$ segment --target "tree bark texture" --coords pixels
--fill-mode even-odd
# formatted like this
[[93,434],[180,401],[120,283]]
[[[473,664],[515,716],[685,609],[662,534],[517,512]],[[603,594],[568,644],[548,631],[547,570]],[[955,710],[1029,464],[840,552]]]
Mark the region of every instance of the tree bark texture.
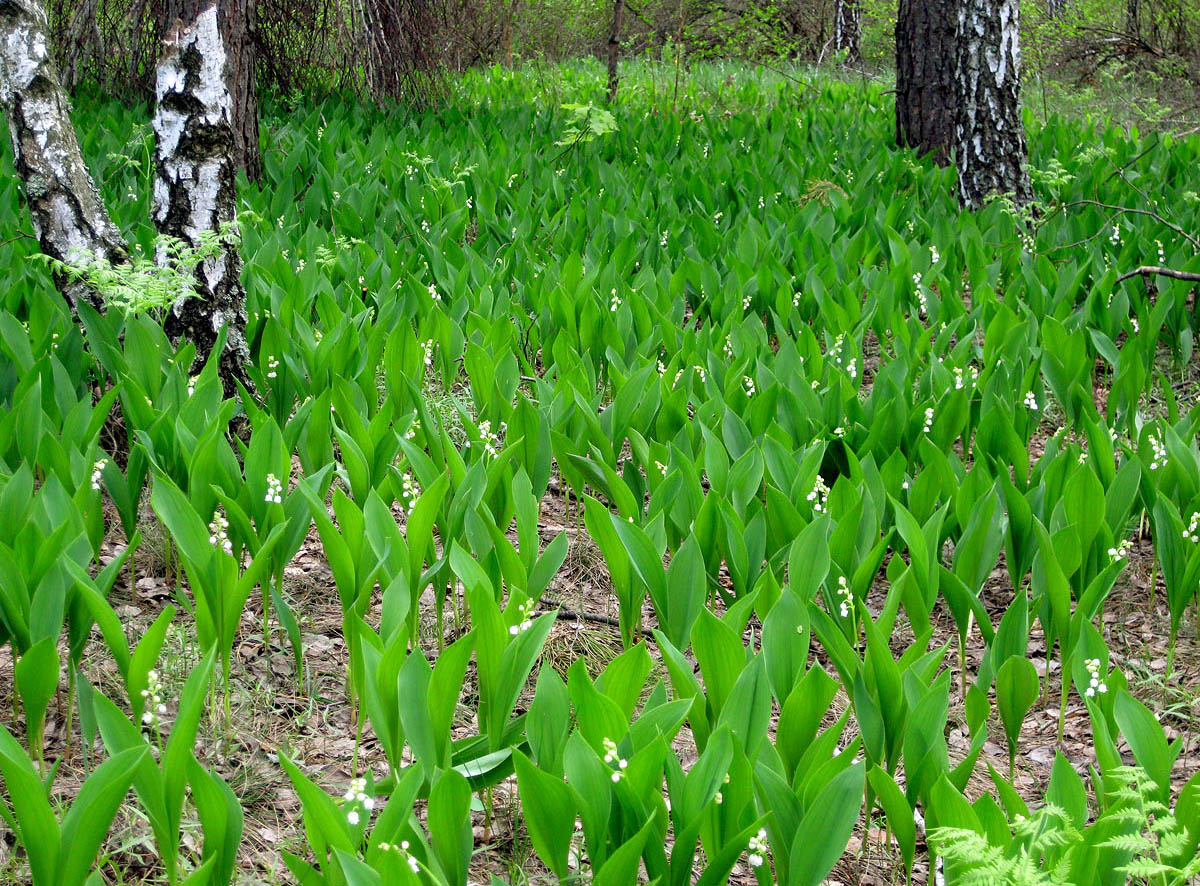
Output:
[[1008,194],[1019,206],[1032,202],[1033,196],[1026,165],[1027,151],[1019,98],[1020,59],[1018,17],[1019,0],[959,0],[956,67],[957,101],[955,120],[955,153],[958,172],[960,204],[966,208],[978,209],[991,194]]
[[834,45],[836,50],[846,52],[846,63],[856,64],[861,60],[860,47],[861,26],[860,21],[861,12],[859,0],[836,0],[835,9],[834,38]]
[[[8,115],[16,170],[24,184],[35,231],[44,254],[68,263],[82,251],[115,264],[128,260],[127,248],[120,232],[111,220],[85,164],[69,114],[69,103],[51,59],[46,12],[38,0],[0,0],[0,102]],[[82,298],[103,311],[103,300],[85,284],[62,278],[55,280],[68,303],[73,306]]]
[[[219,231],[236,223],[236,168],[232,154],[234,136],[232,100],[224,77],[227,62],[215,7],[211,7],[173,34],[157,70],[156,98],[157,104],[153,125],[156,138],[154,197],[154,221],[160,233],[175,237],[196,248],[204,232]],[[191,340],[197,347],[196,369],[208,359],[223,328],[227,334],[219,360],[220,373],[228,397],[236,394],[235,380],[247,384],[244,368],[250,354],[243,334],[246,326],[245,293],[240,280],[241,261],[236,244],[224,240],[217,254],[201,262],[196,271],[196,295],[179,299],[170,309],[164,327],[169,336]]]
[[262,162],[259,137],[257,71],[257,58],[254,35],[258,0],[160,0],[160,26],[165,45],[169,47],[177,38],[181,29],[196,21],[203,10],[215,5],[226,59],[225,82],[231,98],[233,152],[238,168],[243,169],[250,181],[260,181],[262,176]]
[[913,148],[920,154],[932,154],[935,161],[943,166],[948,165],[954,144],[954,115],[955,93],[954,74],[956,13],[954,0],[900,0],[899,14],[896,19],[896,143],[902,147]]
[[1046,0],[1046,9],[1048,17],[1055,20],[1059,20],[1065,15],[1066,9],[1066,0]]
[[613,102],[617,94],[619,81],[618,74],[618,65],[621,33],[624,10],[624,0],[614,0],[613,7],[612,25],[608,42],[607,66],[608,72],[608,78],[607,82],[609,103]]

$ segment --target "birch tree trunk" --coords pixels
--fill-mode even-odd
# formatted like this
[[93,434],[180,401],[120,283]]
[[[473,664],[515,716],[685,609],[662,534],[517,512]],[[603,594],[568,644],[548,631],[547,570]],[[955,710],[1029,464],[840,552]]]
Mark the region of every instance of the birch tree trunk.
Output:
[[[236,219],[236,167],[232,151],[234,142],[233,103],[225,81],[227,60],[215,6],[209,8],[171,37],[157,71],[156,97],[157,105],[153,123],[156,140],[154,196],[154,220],[159,232],[200,247],[202,233],[230,230]],[[235,240],[223,237],[217,254],[201,262],[196,271],[196,295],[179,299],[170,309],[164,327],[170,337],[191,340],[197,347],[195,371],[208,359],[223,328],[227,335],[218,364],[227,397],[237,395],[236,380],[251,388],[244,370],[250,354],[244,335],[246,322],[245,293],[240,280],[241,262]],[[160,251],[159,261],[167,260]]]
[[254,36],[258,0],[159,0],[160,29],[168,46],[174,41],[182,28],[195,21],[205,8],[216,5],[221,36],[226,56],[225,83],[231,98],[231,122],[234,158],[238,168],[244,169],[250,181],[261,181],[262,169],[258,120],[257,57]]
[[949,165],[954,141],[954,115],[956,87],[954,74],[955,54],[956,9],[954,0],[900,0],[896,29],[896,138],[898,146],[915,148],[921,154],[931,154],[939,165]]
[[845,64],[856,64],[861,60],[860,47],[860,38],[861,32],[859,0],[837,0],[835,7],[834,44],[836,51],[846,51]]
[[624,0],[614,0],[613,9],[612,25],[608,42],[608,55],[607,59],[608,77],[607,83],[609,103],[613,103],[617,94],[619,81],[618,74],[618,64],[621,32],[624,9]]
[[1020,57],[1018,20],[1019,0],[959,0],[956,65],[957,103],[955,119],[955,152],[958,171],[960,204],[966,208],[977,210],[991,194],[1008,194],[1019,206],[1032,202],[1033,196],[1026,166],[1027,151],[1019,100]]
[[[46,12],[38,0],[0,0],[0,99],[9,120],[16,171],[24,183],[35,232],[44,254],[68,263],[82,251],[117,265],[128,260],[127,245],[109,216],[85,164],[69,114],[69,103],[51,59]],[[73,282],[61,277],[55,281],[66,300],[72,307],[82,298],[103,311],[103,300],[82,281]]]

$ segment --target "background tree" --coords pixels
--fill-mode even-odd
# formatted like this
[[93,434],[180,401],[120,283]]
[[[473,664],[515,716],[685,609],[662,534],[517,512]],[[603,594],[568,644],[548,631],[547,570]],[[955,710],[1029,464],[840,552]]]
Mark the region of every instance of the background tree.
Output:
[[624,0],[614,0],[613,5],[612,21],[607,50],[607,82],[609,101],[615,101],[618,87],[618,61],[620,46],[620,38],[624,6]]
[[896,57],[896,139],[899,146],[915,148],[921,154],[932,153],[935,160],[944,165],[949,164],[954,140],[954,121],[956,88],[954,71],[957,12],[955,0],[900,0],[895,33]]
[[1033,196],[1026,166],[1027,150],[1020,105],[1019,0],[958,0],[955,65],[956,91],[955,124],[955,154],[958,173],[960,202],[965,208],[978,209],[990,194],[1008,194],[1019,206],[1030,202]]
[[845,62],[851,64],[858,64],[861,60],[860,44],[861,36],[861,9],[859,0],[837,0],[835,5],[834,46],[837,51],[846,53]]

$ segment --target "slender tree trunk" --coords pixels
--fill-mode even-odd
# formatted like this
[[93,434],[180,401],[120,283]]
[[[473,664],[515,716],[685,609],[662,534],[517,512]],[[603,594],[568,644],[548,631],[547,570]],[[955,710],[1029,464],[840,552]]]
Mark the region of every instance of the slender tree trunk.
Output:
[[1066,0],[1046,0],[1046,8],[1048,17],[1054,20],[1060,19],[1064,16],[1066,9]]
[[[46,12],[38,0],[0,0],[0,99],[9,120],[16,171],[24,183],[35,231],[43,252],[62,261],[72,261],[81,251],[116,264],[128,260],[127,248],[119,230],[113,224],[85,164],[69,114],[69,103],[51,59]],[[55,282],[72,308],[81,298],[103,311],[103,301],[86,284],[59,277]]]
[[608,56],[607,60],[608,70],[608,95],[610,104],[615,101],[618,89],[618,63],[620,44],[620,37],[625,4],[623,0],[614,0],[612,23],[608,44]]
[[1126,23],[1125,28],[1128,35],[1135,37],[1140,36],[1139,9],[1139,0],[1127,0],[1126,7]]
[[[156,139],[154,198],[154,219],[159,232],[179,239],[194,247],[201,246],[203,233],[226,231],[236,223],[236,168],[232,152],[234,143],[233,101],[224,79],[227,61],[216,9],[212,6],[173,33],[158,67],[156,91],[157,106],[153,122]],[[243,334],[246,326],[245,293],[240,280],[241,261],[235,240],[223,237],[219,251],[196,268],[196,295],[179,299],[168,313],[164,330],[173,338],[183,337],[197,345],[196,369],[208,359],[223,328],[227,336],[218,362],[227,397],[237,394],[236,381],[249,385],[244,370],[250,354]]]
[[896,139],[899,146],[915,148],[921,154],[932,153],[935,161],[942,165],[949,164],[954,140],[954,114],[956,90],[954,74],[956,15],[955,0],[900,0],[896,29]]
[[956,65],[957,105],[955,120],[955,152],[959,178],[959,201],[965,208],[978,209],[990,194],[1008,194],[1019,206],[1032,202],[1033,196],[1026,166],[1027,151],[1020,106],[1019,0],[959,0]]
[[837,0],[835,8],[834,46],[837,51],[846,51],[845,64],[856,64],[861,60],[860,45],[860,37],[861,33],[860,16],[861,11],[859,0]]
[[262,171],[258,118],[257,59],[254,33],[257,11],[257,0],[160,0],[160,27],[166,44],[170,44],[186,24],[196,21],[202,11],[215,5],[218,10],[218,19],[226,57],[225,84],[231,98],[233,152],[238,168],[243,169],[251,181],[261,181]]

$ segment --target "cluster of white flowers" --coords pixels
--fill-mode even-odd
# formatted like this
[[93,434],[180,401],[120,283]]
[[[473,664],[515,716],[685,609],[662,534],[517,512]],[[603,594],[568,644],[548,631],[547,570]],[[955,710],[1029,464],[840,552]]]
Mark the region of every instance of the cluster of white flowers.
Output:
[[714,226],[715,225],[719,226],[722,220],[724,213],[721,211],[716,211],[713,217]]
[[799,308],[802,297],[802,293],[800,290],[796,290],[793,295],[792,302],[793,307]]
[[195,376],[189,378],[187,389],[187,394],[189,397],[194,394],[195,386],[197,379]]
[[765,209],[765,199],[761,194],[758,201],[758,209]]
[[753,298],[752,295],[748,294],[742,299],[742,304],[743,310],[748,310],[751,306],[753,302]]
[[1132,329],[1135,335],[1139,332],[1139,326],[1137,318],[1131,316],[1129,319]]
[[935,245],[931,245],[930,250],[931,264],[935,264],[940,261],[940,255]]
[[433,357],[435,345],[431,339],[422,344],[423,354],[423,361],[426,368],[431,368],[433,364]]
[[392,844],[385,842],[381,842],[378,847],[380,851],[387,852],[394,851],[400,853],[411,871],[415,874],[419,874],[420,870],[419,861],[408,852],[410,845],[409,841],[405,840],[398,844]]
[[410,517],[417,504],[417,500],[421,495],[421,488],[411,473],[405,471],[404,475],[400,480],[400,504],[404,509],[404,513]]
[[934,411],[933,407],[927,407],[924,411],[924,420],[922,430],[923,433],[927,434],[931,433],[934,417]]
[[656,361],[656,368],[660,376],[664,375],[666,371],[666,367],[661,358]]
[[1164,246],[1161,240],[1156,239],[1155,242],[1157,248],[1158,258],[1160,264],[1165,263],[1165,251]]
[[747,849],[748,856],[747,861],[752,868],[757,868],[762,867],[765,862],[768,849],[767,844],[767,833],[765,829],[759,829],[756,835],[750,838]]
[[732,360],[734,356],[734,352],[732,344],[731,337],[727,335],[722,346],[722,351],[726,359]]
[[208,526],[210,534],[209,541],[215,548],[223,550],[228,554],[232,554],[232,542],[229,538],[227,532],[229,525],[228,521],[218,509]]
[[829,491],[829,487],[825,483],[822,477],[818,474],[814,482],[814,486],[805,499],[813,504],[813,508],[815,512],[823,512]]
[[493,458],[498,456],[501,436],[506,432],[507,426],[506,422],[500,422],[500,432],[497,434],[492,432],[490,420],[485,420],[479,423],[479,429],[481,436],[481,444],[485,455]]
[[613,313],[617,312],[622,303],[622,301],[615,288],[614,287],[611,291],[609,306],[609,310]]
[[167,709],[161,698],[161,684],[159,675],[156,670],[150,670],[147,675],[147,688],[143,689],[140,694],[147,704],[142,717],[142,723],[148,726],[158,726],[160,716],[166,715]]
[[743,375],[743,383],[747,396],[752,397],[756,394],[756,387],[754,379],[748,375]]
[[518,173],[511,174],[506,183],[506,187],[511,188],[514,183],[518,177]]
[[[362,778],[356,778],[351,780],[349,787],[343,797],[347,804],[359,806],[369,814],[373,810],[375,803],[374,798],[366,793],[366,780]],[[360,813],[358,808],[352,808],[347,813],[347,819],[350,824],[356,826],[360,821]]]
[[[707,376],[705,369],[698,364],[691,367],[695,372],[700,382],[705,383]],[[681,367],[677,372],[673,381],[672,386],[673,387],[677,385],[681,377],[688,367]]]
[[839,576],[837,594],[841,598],[839,601],[839,616],[847,619],[850,615],[851,593],[845,576]]
[[1122,241],[1119,226],[1114,225],[1109,238],[1111,243],[1119,245]]
[[97,491],[101,489],[102,473],[108,463],[107,458],[101,458],[94,463],[90,478],[91,488]]
[[1105,694],[1107,691],[1107,684],[1101,680],[1099,675],[1100,665],[1099,659],[1092,658],[1085,661],[1085,667],[1089,675],[1089,685],[1085,691],[1085,696],[1089,698],[1093,697],[1097,694]]
[[954,389],[959,390],[964,389],[968,376],[973,386],[977,382],[979,373],[976,367],[970,366],[965,374],[963,367],[954,367]]
[[1040,408],[1036,397],[1033,391],[1027,391],[1024,397],[1023,403],[1025,407],[1036,412]]
[[708,157],[711,147],[710,143],[704,143],[702,154],[704,158]]
[[666,247],[668,243],[669,235],[669,230],[664,229],[661,233],[660,240],[660,247]]
[[419,421],[414,421],[412,425],[404,432],[404,439],[410,441],[414,439],[420,428],[420,424]]
[[510,635],[517,636],[530,628],[532,624],[532,618],[536,605],[536,601],[532,599],[526,601],[518,606],[518,611],[521,621],[517,624],[510,626],[508,630]]
[[620,757],[616,743],[606,737],[602,741],[605,750],[604,761],[607,765],[616,767],[610,776],[613,783],[619,782],[624,776],[624,772],[628,766],[628,761]]
[[1148,437],[1148,441],[1152,451],[1152,459],[1149,467],[1153,470],[1166,466],[1168,460],[1166,448],[1161,433],[1155,434],[1152,431]]
[[277,371],[280,361],[273,355],[269,355],[268,357],[266,378],[271,379],[275,379],[277,376]]
[[274,473],[269,473],[266,478],[267,484],[267,490],[263,500],[268,503],[282,504],[282,496],[283,486]]
[[431,282],[428,287],[428,293],[430,297],[436,300],[441,300],[441,295],[438,290],[436,283]]
[[1127,558],[1129,551],[1129,541],[1122,539],[1114,547],[1110,547],[1107,551],[1107,555],[1114,561],[1122,561]]
[[1189,525],[1182,532],[1183,539],[1196,543],[1200,542],[1200,535],[1197,530],[1200,529],[1200,512],[1193,512],[1190,518]]
[[845,367],[847,373],[851,381],[856,380],[858,375],[857,366],[857,358],[851,358]]

